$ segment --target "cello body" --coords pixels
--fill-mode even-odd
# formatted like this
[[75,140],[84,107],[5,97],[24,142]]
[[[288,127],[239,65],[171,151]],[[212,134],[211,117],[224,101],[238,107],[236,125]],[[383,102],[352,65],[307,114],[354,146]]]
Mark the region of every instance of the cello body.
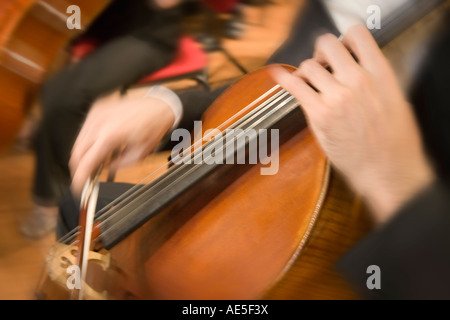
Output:
[[[214,172],[202,184],[193,185],[189,194],[166,208],[109,248],[97,245],[102,242],[107,243],[106,237],[102,239],[102,229],[94,238],[87,278],[89,293],[85,298],[100,299],[346,299],[357,298],[334,269],[334,264],[345,251],[370,229],[370,223],[357,196],[350,191],[335,172],[331,170],[327,160],[306,125],[302,114],[298,106],[287,123],[279,127],[281,140],[279,150],[270,150],[279,154],[279,171],[273,175],[260,175],[261,163],[253,165],[221,165],[232,168],[224,174]],[[203,116],[203,131],[217,127],[242,110],[275,85],[265,67],[244,77],[219,97]],[[47,263],[48,277],[41,282],[39,293],[41,298],[54,299],[67,298],[68,289],[64,288],[69,275],[65,270],[76,253],[67,249],[61,254],[49,255]],[[121,223],[127,224],[126,218]],[[292,67],[284,66],[292,71]]]

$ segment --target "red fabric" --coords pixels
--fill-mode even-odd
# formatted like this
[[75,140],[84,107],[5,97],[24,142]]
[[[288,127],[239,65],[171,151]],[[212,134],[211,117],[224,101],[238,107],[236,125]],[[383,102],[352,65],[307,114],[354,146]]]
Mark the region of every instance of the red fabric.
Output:
[[98,45],[98,41],[94,39],[89,39],[85,38],[87,39],[82,39],[77,42],[76,44],[71,47],[70,52],[71,50],[71,55],[73,58],[82,59],[86,57],[88,55],[95,50]]
[[222,13],[226,13],[230,12],[239,1],[240,0],[203,0],[204,3],[209,7],[215,11]]
[[187,36],[182,36],[179,42],[179,50],[174,60],[168,65],[162,69],[147,76],[140,80],[139,83],[151,82],[174,77],[198,71],[204,68],[207,62],[206,54],[204,52],[194,40]]
[[[177,55],[171,63],[165,67],[141,79],[138,83],[143,83],[152,82],[174,77],[179,76],[201,70],[206,66],[207,62],[206,54],[193,39],[187,36],[182,36],[179,41],[179,46]],[[96,49],[98,42],[94,39],[82,39],[71,48],[72,57],[82,59]]]

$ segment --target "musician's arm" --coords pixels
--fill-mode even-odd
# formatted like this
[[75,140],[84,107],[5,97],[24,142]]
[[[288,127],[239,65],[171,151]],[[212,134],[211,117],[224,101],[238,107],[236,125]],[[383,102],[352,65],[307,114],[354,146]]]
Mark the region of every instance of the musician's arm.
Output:
[[[325,36],[318,41],[314,58],[301,65],[295,76],[278,70],[273,71],[275,78],[299,100],[318,141],[337,170],[341,171],[356,191],[361,193],[371,206],[375,218],[380,224],[379,228],[343,258],[339,265],[342,272],[346,275],[365,297],[388,299],[423,298],[450,298],[450,257],[448,253],[450,246],[449,228],[450,224],[450,190],[442,182],[438,182],[423,150],[419,132],[410,106],[403,97],[392,70],[367,30],[361,26],[350,29],[342,44],[333,36]],[[369,277],[374,273],[368,267],[376,265],[380,268],[381,288],[370,290],[367,285]],[[325,71],[323,65],[330,65],[334,74]],[[358,60],[358,65],[346,49],[351,50]],[[312,89],[307,83],[312,84],[319,92]]]
[[[338,263],[339,270],[363,298],[380,299],[450,299],[450,257],[449,253],[450,243],[449,229],[450,223],[450,189],[442,182],[436,182],[424,190],[421,194],[414,198],[398,211],[391,221],[371,234],[344,256]],[[368,266],[379,266],[380,288],[374,288],[369,285],[376,283],[370,278],[368,287],[367,282],[373,271],[368,272]]]

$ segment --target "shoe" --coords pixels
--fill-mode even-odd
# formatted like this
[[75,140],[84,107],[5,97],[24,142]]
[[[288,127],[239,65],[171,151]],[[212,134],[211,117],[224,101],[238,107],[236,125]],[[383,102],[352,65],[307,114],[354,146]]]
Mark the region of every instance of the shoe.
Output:
[[20,225],[20,230],[23,235],[28,238],[33,239],[39,239],[49,234],[55,230],[57,222],[58,207],[44,207],[36,206],[33,211],[32,215],[28,219]]
[[32,114],[30,114],[25,120],[18,134],[14,143],[15,149],[21,152],[24,152],[32,150],[35,137],[38,125],[37,117]]

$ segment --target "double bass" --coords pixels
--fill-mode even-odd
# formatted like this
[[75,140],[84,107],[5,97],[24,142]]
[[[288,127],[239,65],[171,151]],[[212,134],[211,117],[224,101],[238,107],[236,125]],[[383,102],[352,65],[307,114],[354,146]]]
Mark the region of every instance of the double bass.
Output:
[[[67,268],[75,264],[87,268],[82,290],[84,299],[339,299],[349,299],[357,297],[333,267],[336,260],[372,227],[358,196],[351,192],[336,172],[332,171],[325,156],[315,142],[296,100],[272,80],[266,67],[248,74],[221,95],[203,116],[203,138],[208,129],[218,129],[221,133],[206,140],[195,137],[193,151],[186,156],[195,158],[212,149],[219,150],[226,142],[227,129],[241,129],[243,133],[252,129],[279,130],[280,144],[278,150],[269,150],[279,154],[279,169],[276,175],[260,175],[261,163],[253,165],[174,163],[149,183],[137,185],[95,214],[87,248],[83,247],[87,202],[83,206],[80,226],[67,234],[55,245],[47,256],[46,273],[39,286],[40,298],[61,299],[70,297],[75,290],[67,287],[68,277]],[[426,1],[420,8],[402,15],[392,17],[397,27],[410,25],[443,1]],[[382,30],[374,35],[381,46],[403,29],[389,28],[390,36]],[[292,66],[282,66],[289,71],[295,71]],[[244,149],[252,142],[249,138]]]
[[[71,40],[82,32],[109,3],[109,0],[76,0],[70,1],[48,0],[1,0],[0,5],[0,148],[3,149],[11,143],[18,131],[28,110],[36,99],[38,91],[44,80],[52,70],[58,68],[57,60],[63,61],[65,47]],[[66,22],[69,16],[66,9],[71,5],[76,5],[81,8],[81,29],[69,29]]]

